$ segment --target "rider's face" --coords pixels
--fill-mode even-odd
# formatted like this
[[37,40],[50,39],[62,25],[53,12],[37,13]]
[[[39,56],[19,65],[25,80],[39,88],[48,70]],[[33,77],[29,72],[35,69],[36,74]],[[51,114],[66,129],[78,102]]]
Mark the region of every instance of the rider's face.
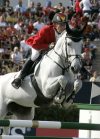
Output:
[[66,28],[66,23],[56,23],[56,27],[55,25],[57,32],[62,33]]

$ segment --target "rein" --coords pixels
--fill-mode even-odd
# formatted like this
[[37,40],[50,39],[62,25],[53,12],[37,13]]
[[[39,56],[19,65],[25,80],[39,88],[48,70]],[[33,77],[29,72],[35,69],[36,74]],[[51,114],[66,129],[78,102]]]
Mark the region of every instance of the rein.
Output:
[[[52,58],[47,54],[46,56],[49,58],[62,69],[62,73],[64,76],[64,72],[67,71],[68,72],[70,64],[69,66],[68,64],[68,67],[64,67],[58,63]],[[56,54],[62,59],[60,55],[53,49]]]

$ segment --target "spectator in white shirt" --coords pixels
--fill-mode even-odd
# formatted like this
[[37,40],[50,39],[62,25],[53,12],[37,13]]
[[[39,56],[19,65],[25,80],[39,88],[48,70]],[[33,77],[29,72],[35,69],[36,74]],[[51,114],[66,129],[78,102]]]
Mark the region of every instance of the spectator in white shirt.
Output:
[[19,51],[18,47],[15,47],[12,53],[11,54],[11,58],[13,63],[17,65],[21,65],[23,62],[23,56],[21,52]]
[[16,24],[15,23],[14,27],[17,31],[21,31],[24,24],[23,19],[22,18],[18,18],[18,20]]
[[42,18],[40,17],[38,17],[36,22],[34,23],[33,24],[34,28],[35,28],[39,31],[41,28],[45,26],[46,25],[42,22]]
[[22,0],[19,0],[18,3],[19,4],[15,6],[14,11],[21,11],[19,12],[24,13],[26,10],[25,6],[23,6],[23,4]]
[[22,53],[24,60],[28,58],[31,52],[31,48],[27,43],[26,45],[25,40],[30,36],[25,35],[23,40],[21,41],[20,42],[20,50]]
[[80,3],[80,7],[81,7],[84,13],[92,14],[91,13],[91,11],[92,5],[90,1],[91,0],[82,0]]

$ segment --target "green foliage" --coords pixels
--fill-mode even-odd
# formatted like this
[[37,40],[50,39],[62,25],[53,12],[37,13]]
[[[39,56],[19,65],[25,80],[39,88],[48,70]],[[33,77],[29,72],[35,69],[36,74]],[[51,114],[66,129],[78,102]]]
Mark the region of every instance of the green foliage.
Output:
[[36,114],[35,119],[36,120],[40,120],[47,121],[45,120],[52,121],[60,121],[64,122],[62,121],[67,122],[78,122],[79,120],[79,109],[75,106],[77,105],[71,105],[70,107],[66,109],[58,107],[58,106],[47,107],[43,108],[37,108],[36,111],[35,116]]

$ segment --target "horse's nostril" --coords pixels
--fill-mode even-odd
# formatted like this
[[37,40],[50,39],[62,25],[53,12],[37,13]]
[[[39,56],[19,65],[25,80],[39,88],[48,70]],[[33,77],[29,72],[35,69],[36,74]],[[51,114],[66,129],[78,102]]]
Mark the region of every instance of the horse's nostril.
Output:
[[71,70],[74,71],[74,67],[71,67]]
[[73,73],[78,73],[80,70],[80,68],[77,68],[72,66],[71,69]]

